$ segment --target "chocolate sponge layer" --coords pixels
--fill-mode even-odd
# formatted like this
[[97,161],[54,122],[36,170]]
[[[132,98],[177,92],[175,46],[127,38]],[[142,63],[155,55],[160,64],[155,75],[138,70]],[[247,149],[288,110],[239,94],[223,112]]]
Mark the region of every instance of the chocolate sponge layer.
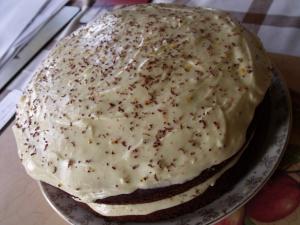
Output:
[[159,200],[171,197],[178,194],[182,193],[193,187],[198,185],[204,182],[211,177],[220,171],[224,167],[234,159],[240,152],[237,152],[235,155],[226,160],[221,163],[203,171],[200,175],[193,179],[189,181],[182,184],[177,184],[165,187],[160,188],[148,189],[139,189],[133,192],[133,193],[114,196],[102,199],[98,199],[96,202],[98,203],[123,205],[126,204],[134,204],[145,203]]

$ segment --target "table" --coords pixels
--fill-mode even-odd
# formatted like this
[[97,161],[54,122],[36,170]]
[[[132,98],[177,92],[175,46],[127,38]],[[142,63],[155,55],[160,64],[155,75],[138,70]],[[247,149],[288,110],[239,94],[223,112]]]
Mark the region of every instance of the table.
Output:
[[[67,223],[54,212],[43,197],[39,189],[37,182],[27,176],[17,156],[17,150],[10,124],[0,137],[0,144],[1,148],[0,153],[0,176],[1,180],[0,193],[0,225],[15,225],[19,224],[26,225],[41,225],[39,224],[50,225],[54,224],[59,225],[66,225]],[[275,65],[282,73],[292,93],[292,98],[294,106],[294,112],[300,112],[300,93],[296,93],[300,90],[300,80],[299,76],[300,57],[274,53],[269,53],[270,56]],[[291,214],[285,218],[269,224],[276,225],[287,225],[300,224],[300,206]],[[294,120],[294,125],[291,137],[290,143],[292,143],[300,148],[300,119],[298,115],[298,119]],[[293,169],[300,168],[300,164],[293,165]],[[255,224],[266,224],[255,221]]]

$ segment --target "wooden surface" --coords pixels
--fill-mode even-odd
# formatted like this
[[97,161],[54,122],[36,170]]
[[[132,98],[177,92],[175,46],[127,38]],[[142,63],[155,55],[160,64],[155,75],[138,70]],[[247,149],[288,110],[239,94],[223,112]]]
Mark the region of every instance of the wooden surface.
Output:
[[56,214],[43,197],[39,189],[37,182],[30,178],[26,173],[21,163],[18,158],[16,145],[11,128],[11,125],[0,135],[0,176],[1,180],[0,191],[0,225],[66,225],[67,223]]
[[294,91],[300,92],[300,57],[291,56],[278,54],[273,53],[269,53],[270,57],[272,61],[275,65],[280,70],[287,82],[289,88]]

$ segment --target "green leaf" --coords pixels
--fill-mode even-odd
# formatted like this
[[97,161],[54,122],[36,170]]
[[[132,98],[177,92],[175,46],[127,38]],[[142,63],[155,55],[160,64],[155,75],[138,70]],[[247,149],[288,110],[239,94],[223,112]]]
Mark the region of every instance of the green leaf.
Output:
[[293,144],[289,144],[285,153],[282,161],[280,165],[280,167],[284,168],[285,167],[289,165],[299,163],[300,161],[300,146],[298,145]]
[[248,217],[246,217],[244,223],[244,225],[257,225]]

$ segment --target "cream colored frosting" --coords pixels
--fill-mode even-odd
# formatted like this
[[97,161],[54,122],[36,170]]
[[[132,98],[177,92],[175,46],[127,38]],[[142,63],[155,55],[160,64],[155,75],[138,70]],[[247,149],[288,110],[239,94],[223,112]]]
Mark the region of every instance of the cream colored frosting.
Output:
[[187,202],[204,193],[209,187],[214,185],[216,181],[224,172],[230,168],[237,162],[241,155],[239,152],[239,155],[235,158],[221,170],[213,176],[208,179],[204,182],[184,192],[166,199],[140,204],[115,205],[102,204],[94,203],[88,203],[88,206],[98,213],[104,216],[110,216],[108,217],[119,216],[142,215],[146,215],[157,211],[170,208]]
[[139,188],[147,189],[183,183],[194,178],[204,170],[233,156],[243,145],[247,128],[253,117],[255,108],[262,99],[270,83],[270,64],[259,41],[227,15],[217,11],[199,8],[178,7],[173,5],[139,5],[116,10],[100,16],[97,20],[78,30],[58,44],[42,65],[24,93],[18,106],[14,130],[20,158],[28,174],[34,178],[51,184],[79,198],[84,202],[90,203],[100,198],[131,193]]

